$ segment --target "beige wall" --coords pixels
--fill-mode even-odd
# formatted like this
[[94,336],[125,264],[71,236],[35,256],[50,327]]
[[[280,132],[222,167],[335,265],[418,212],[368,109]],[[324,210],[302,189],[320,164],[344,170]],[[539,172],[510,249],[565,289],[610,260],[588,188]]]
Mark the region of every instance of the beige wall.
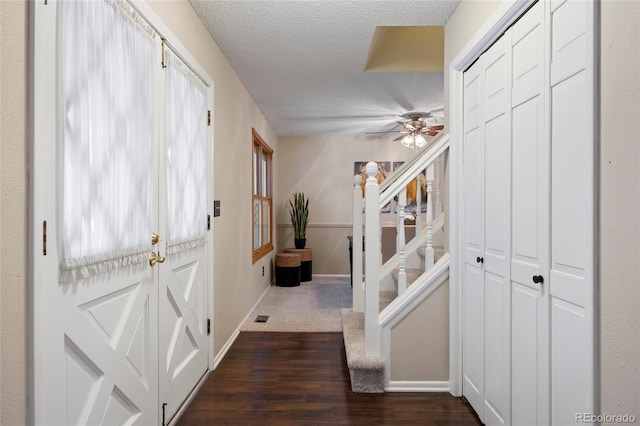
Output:
[[0,1],[0,193],[0,403],[0,425],[16,425],[25,424],[27,417],[27,341],[27,252],[27,169],[26,165],[27,115],[27,3],[22,1]]
[[[640,55],[640,1],[602,1],[601,6],[601,113],[600,170],[600,318],[600,411],[610,414],[631,413],[640,418],[640,312],[640,288],[638,284],[640,247],[640,147],[637,142],[640,131],[640,80],[637,74]],[[445,88],[449,83],[448,65],[496,8],[501,2],[476,0],[463,0],[445,26]],[[445,102],[447,112],[449,107],[449,94],[445,90]]]
[[309,198],[310,219],[307,234],[307,246],[312,248],[314,254],[313,272],[319,274],[349,274],[349,265],[347,236],[351,234],[354,161],[406,161],[413,152],[397,142],[393,143],[391,138],[328,136],[326,137],[280,137],[279,146],[277,180],[279,195],[275,204],[277,208],[276,216],[279,249],[293,245],[293,232],[290,225],[288,201],[294,192],[304,192]]
[[640,145],[637,140],[640,133],[640,79],[637,73],[640,68],[640,1],[603,1],[601,11],[601,85],[600,234],[600,325],[601,411],[610,414],[632,413],[640,420],[640,200]]
[[392,381],[447,381],[449,377],[449,287],[447,281],[391,330],[391,358],[390,377]]

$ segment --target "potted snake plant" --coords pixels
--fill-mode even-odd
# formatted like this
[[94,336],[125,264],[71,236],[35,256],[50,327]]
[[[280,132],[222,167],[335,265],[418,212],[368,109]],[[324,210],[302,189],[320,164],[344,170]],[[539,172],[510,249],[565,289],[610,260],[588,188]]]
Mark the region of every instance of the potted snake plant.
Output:
[[290,212],[289,210],[292,225],[294,230],[294,244],[297,249],[301,249],[305,247],[306,241],[306,230],[308,222],[309,210],[308,206],[309,202],[309,199],[305,197],[305,193],[293,193],[293,200],[289,200],[290,208]]

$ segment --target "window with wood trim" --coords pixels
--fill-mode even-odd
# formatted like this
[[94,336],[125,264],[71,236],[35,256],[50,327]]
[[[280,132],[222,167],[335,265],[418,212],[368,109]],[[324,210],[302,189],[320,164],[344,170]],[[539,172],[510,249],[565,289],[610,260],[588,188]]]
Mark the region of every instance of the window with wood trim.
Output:
[[253,160],[252,173],[253,177],[252,206],[253,210],[252,217],[252,261],[254,263],[273,249],[272,234],[273,236],[272,191],[272,157],[273,151],[254,129],[252,129],[252,138]]

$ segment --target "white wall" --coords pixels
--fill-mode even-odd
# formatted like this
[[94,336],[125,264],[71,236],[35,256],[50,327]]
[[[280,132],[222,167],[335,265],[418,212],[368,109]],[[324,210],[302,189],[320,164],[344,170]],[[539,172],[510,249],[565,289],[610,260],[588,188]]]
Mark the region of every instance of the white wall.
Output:
[[611,414],[632,413],[640,421],[640,146],[640,76],[640,1],[603,1],[601,9],[601,82],[600,239],[600,260],[601,406],[601,412]]
[[403,147],[399,142],[392,142],[393,137],[382,138],[368,137],[326,136],[328,137],[280,137],[279,144],[277,178],[279,193],[275,203],[278,240],[278,250],[293,245],[293,233],[290,225],[288,201],[294,192],[304,192],[309,198],[310,219],[307,234],[307,246],[313,249],[313,272],[319,274],[349,274],[349,262],[347,236],[351,234],[352,215],[351,211],[354,168],[354,161],[406,161],[412,154],[411,150]]

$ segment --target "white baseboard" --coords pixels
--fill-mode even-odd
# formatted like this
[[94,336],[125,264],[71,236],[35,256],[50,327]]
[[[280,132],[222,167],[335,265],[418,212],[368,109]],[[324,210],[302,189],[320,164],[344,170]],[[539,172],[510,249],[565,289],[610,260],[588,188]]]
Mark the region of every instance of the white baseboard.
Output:
[[350,275],[348,274],[313,274],[313,277],[322,278],[350,278]]
[[270,286],[264,289],[262,294],[255,303],[243,319],[227,341],[216,355],[214,358],[214,370],[215,370],[226,354],[238,336],[240,332],[241,326],[245,323],[257,306],[265,296],[270,287]]
[[168,424],[168,425],[172,425],[177,424],[180,419],[189,407],[196,397],[204,385],[207,381],[212,371],[211,370],[207,370],[200,380],[180,407],[174,416]]
[[[240,331],[240,327],[238,327],[233,333],[214,358],[214,370],[216,369],[238,336]],[[245,322],[243,321],[241,324]]]
[[390,381],[388,385],[384,388],[386,392],[449,392],[449,381]]

